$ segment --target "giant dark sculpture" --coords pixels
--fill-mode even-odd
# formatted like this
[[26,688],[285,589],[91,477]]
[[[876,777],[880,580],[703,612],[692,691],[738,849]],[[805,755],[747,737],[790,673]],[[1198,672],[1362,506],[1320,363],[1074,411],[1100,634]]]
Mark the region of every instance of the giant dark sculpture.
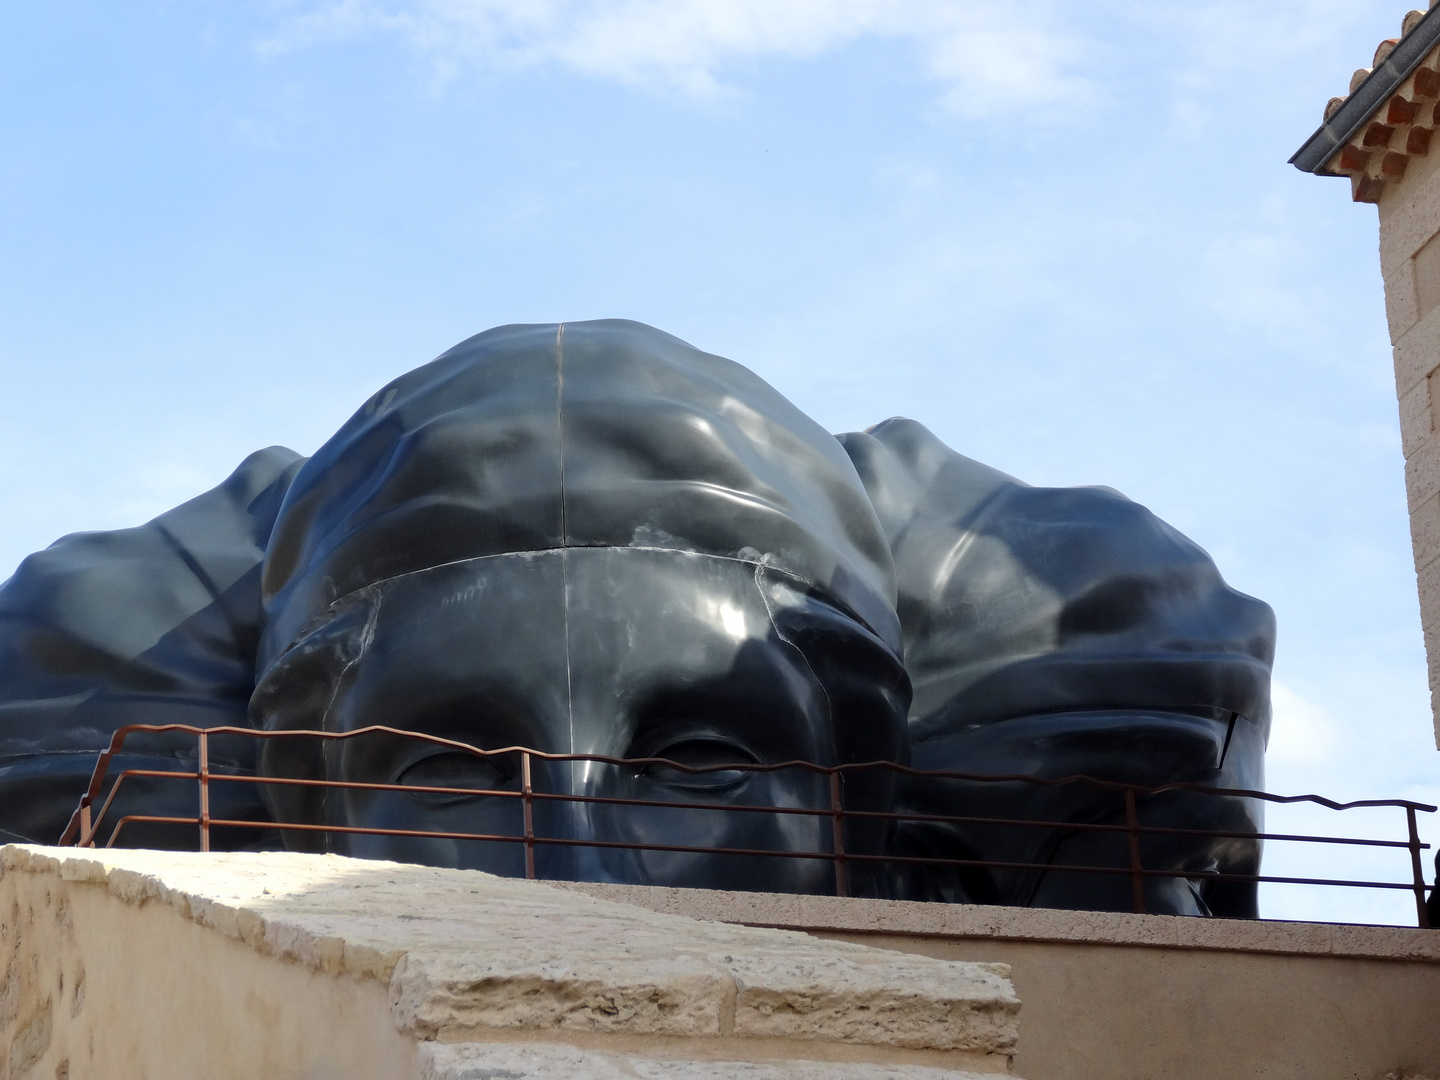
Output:
[[[637,323],[605,322],[491,329],[381,389],[309,460],[277,447],[251,455],[223,485],[134,530],[73,535],[30,557],[0,590],[0,829],[9,837],[54,843],[111,732],[131,722],[346,731],[381,723],[481,745],[719,765],[807,760],[824,765],[885,759],[929,770],[1261,787],[1274,626],[1268,607],[1227,587],[1205,553],[1138,505],[1105,488],[1035,489],[951,451],[915,421],[892,419],[867,432],[831,437],[748,370]],[[1116,793],[1092,787],[985,783],[869,770],[846,779],[846,808],[917,814],[899,827],[861,816],[849,824],[852,851],[992,861],[1124,865],[1123,840],[1066,825],[1119,820]],[[501,789],[516,783],[509,761],[371,736],[323,748],[313,740],[212,739],[211,764],[232,774]],[[515,834],[520,811],[513,799],[217,783],[217,818]],[[701,810],[640,810],[601,803],[538,803],[538,836],[794,851],[826,850],[828,819]],[[540,845],[538,876],[810,892],[834,888],[826,861]],[[851,865],[852,892],[917,899],[1128,909],[1125,877],[877,862]],[[800,771],[684,773],[670,768],[541,761],[535,785],[543,790],[724,805],[826,806],[825,778]],[[1212,879],[1258,868],[1259,845],[1243,838],[1147,836],[1146,865],[1186,873],[1148,882],[1149,911],[1254,915],[1254,885]],[[521,873],[517,845],[381,835],[218,831],[216,847],[293,846]],[[1179,790],[1144,800],[1145,822],[1226,832],[1258,831],[1254,801]],[[194,814],[192,787],[156,780],[134,785],[115,812]],[[194,739],[153,735],[132,739],[118,766],[183,769]],[[926,821],[924,815],[1026,818],[1055,822],[1045,830]],[[192,843],[169,826],[137,824],[125,842],[161,846]]]

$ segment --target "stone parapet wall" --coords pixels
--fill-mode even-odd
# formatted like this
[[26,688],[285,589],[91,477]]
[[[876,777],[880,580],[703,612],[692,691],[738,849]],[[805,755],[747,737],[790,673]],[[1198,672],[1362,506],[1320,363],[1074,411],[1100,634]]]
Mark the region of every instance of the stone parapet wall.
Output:
[[967,939],[1303,956],[1318,958],[1412,961],[1440,968],[1440,931],[1394,926],[1232,919],[905,901],[574,882],[552,882],[552,887],[676,915],[748,925],[823,933],[833,932],[957,940]]
[[952,1080],[1009,1071],[1017,1040],[1020,1005],[1003,965],[947,961],[785,932],[696,920],[482,873],[290,853],[216,854],[60,849],[15,844],[0,852],[0,1080],[136,1077],[376,1080],[628,1076],[688,1078]]
[[1206,1080],[1216,1077],[1274,1080],[1440,1080],[1440,931],[1415,928],[1195,918],[571,883],[557,886],[674,914],[807,931],[815,936],[947,959],[1007,963],[1025,1007],[1015,1070],[1031,1080]]
[[1440,1078],[1440,932],[1390,927],[1265,923],[630,886],[525,882],[460,871],[300,854],[206,854],[25,847],[0,848],[0,1080],[187,1079],[343,1080],[978,1080],[1015,1070],[1031,1080],[1362,1080]]

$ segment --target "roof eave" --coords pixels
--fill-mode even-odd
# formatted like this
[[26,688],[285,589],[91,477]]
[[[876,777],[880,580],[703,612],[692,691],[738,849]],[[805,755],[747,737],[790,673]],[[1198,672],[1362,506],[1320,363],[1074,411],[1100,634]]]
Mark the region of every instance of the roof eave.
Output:
[[1440,40],[1440,6],[1429,10],[1335,111],[1290,159],[1290,163],[1302,171],[1322,175],[1334,175],[1324,168],[1333,156],[1353,138],[1417,68]]

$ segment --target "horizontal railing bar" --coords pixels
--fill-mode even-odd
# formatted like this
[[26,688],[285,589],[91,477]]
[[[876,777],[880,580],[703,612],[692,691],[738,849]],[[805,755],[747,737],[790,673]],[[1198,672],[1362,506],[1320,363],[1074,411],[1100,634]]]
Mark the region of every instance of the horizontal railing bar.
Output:
[[[642,851],[833,860],[833,853],[704,846],[668,845],[536,836],[530,841],[537,845],[590,847]],[[304,823],[282,823],[211,819],[212,826],[271,828],[290,831],[324,832],[499,842],[524,843],[527,838],[498,834],[479,834],[357,826],[339,826]],[[944,865],[1128,874],[1130,869],[1013,862],[990,862],[978,860],[955,860],[921,857],[854,855],[847,852],[846,857],[878,862],[934,863]],[[150,820],[183,824],[197,824],[196,818],[152,818],[136,816],[135,820]],[[1146,874],[1166,875],[1164,871],[1147,871]],[[1202,876],[1220,878],[1224,875],[1207,874]],[[1191,871],[1187,876],[1198,876]]]
[[[390,835],[423,838],[471,840],[493,842],[523,842],[523,838],[501,835],[448,832],[360,827],[210,818],[211,827],[255,828],[263,830],[329,832],[374,835]],[[111,847],[121,827],[130,822],[160,823],[165,824],[198,825],[199,818],[146,815],[127,815],[120,820],[105,847]]]
[[851,855],[847,853],[847,857],[872,862],[900,862],[910,864],[925,864],[1013,869],[1031,869],[1061,872],[1096,873],[1122,875],[1138,874],[1148,877],[1182,878],[1201,881],[1232,881],[1323,885],[1400,889],[1413,890],[1415,883],[1372,882],[1337,879],[1317,879],[1245,874],[1233,874],[1194,870],[1164,870],[1147,868],[1075,866],[1053,864],[1017,863],[982,860],[959,860],[914,856],[880,855]]
[[[1167,870],[1085,866],[1059,864],[934,858],[930,857],[858,854],[847,852],[845,858],[867,861],[1001,869],[1036,870],[1061,873],[1140,874],[1144,876],[1208,880],[1413,890],[1413,883],[1376,882],[1266,875],[1229,874],[1190,870]],[[455,832],[249,821],[228,819],[211,819],[211,826],[462,840],[481,842],[525,843],[525,837]],[[533,844],[679,853],[833,860],[834,853],[650,844],[536,836]],[[106,847],[111,847],[121,827],[131,821],[195,826],[199,818],[146,815],[128,815],[120,820]]]
[[[131,776],[199,780],[199,772],[181,772],[166,770],[126,769],[119,773],[98,813],[93,818],[90,833],[77,839],[77,846],[90,846],[98,832],[100,822],[113,803],[123,782]],[[255,777],[226,774],[209,773],[208,780],[232,780],[242,782],[254,782]],[[65,846],[73,826],[77,826],[80,810],[78,806],[59,842],[59,846]],[[86,805],[82,798],[81,806]]]
[[[532,792],[530,798],[537,800],[654,808],[787,814],[799,816],[830,817],[837,812],[827,809],[635,799],[574,794]],[[419,793],[430,793],[523,799],[522,792],[493,789],[430,786],[403,784],[210,774],[210,781]],[[926,814],[842,809],[839,813],[844,817],[876,820],[991,825],[999,827],[1030,827],[1127,833],[1129,826],[1085,822]],[[1173,835],[1342,844],[1409,849],[1409,842],[1355,838],[1208,830],[1142,825],[1135,827],[1140,834]],[[150,770],[128,770],[123,774],[197,780],[199,773]]]
[[985,783],[1021,782],[1044,786],[1059,786],[1084,782],[1107,790],[1130,790],[1153,795],[1175,790],[1187,790],[1234,797],[1253,798],[1279,803],[1313,802],[1338,810],[1371,807],[1410,807],[1423,812],[1437,812],[1435,805],[1403,800],[1358,800],[1342,804],[1318,795],[1279,796],[1266,792],[1247,789],[1218,788],[1181,781],[1151,787],[1076,774],[1061,778],[1045,778],[1019,774],[980,774],[940,770],[923,770],[885,760],[826,766],[801,760],[772,763],[732,763],[707,766],[689,766],[664,758],[619,758],[602,755],[550,753],[517,746],[485,750],[464,742],[376,724],[344,733],[303,730],[267,731],[229,726],[202,728],[190,725],[135,725],[124,725],[113,733],[110,746],[101,757],[118,751],[124,735],[133,732],[157,734],[171,732],[236,736],[265,739],[290,737],[345,740],[369,734],[389,734],[461,750],[482,757],[525,753],[542,760],[595,762],[623,766],[658,764],[692,774],[726,771],[771,772],[789,768],[803,768],[820,774],[884,768],[906,775],[935,779],[955,779]]
[[[303,778],[269,777],[228,775],[223,777],[212,774],[209,778],[212,782],[217,780],[262,785],[294,786],[387,791],[450,794],[521,799],[523,793],[496,789],[468,788],[353,781],[316,780]],[[197,778],[198,774],[177,774],[172,775]]]
[[[376,828],[357,826],[338,826],[296,823],[249,822],[211,819],[212,826],[243,826],[294,831],[331,832],[346,834],[381,835],[526,844],[528,838],[521,836]],[[764,856],[818,860],[829,860],[834,856],[825,852],[780,851],[761,849],[724,848],[672,845],[634,844],[619,841],[586,840],[567,838],[546,838],[537,836],[530,841],[537,845],[597,847],[629,850],[728,855]],[[193,818],[186,823],[195,824]]]
[[[81,839],[81,846],[91,846],[98,834],[100,823],[114,801],[124,781],[133,775],[143,775],[145,770],[123,770],[116,778],[106,798],[99,811],[94,815],[88,836]],[[195,773],[190,776],[198,779],[199,774]],[[116,829],[120,828],[117,823]],[[107,843],[107,847],[112,846]]]
[[192,818],[155,815],[125,815],[118,821],[105,846],[108,849],[113,847],[121,829],[127,824],[133,822],[187,825],[193,826],[199,824],[199,817]]
[[[1053,778],[919,769],[889,761],[854,762],[831,766],[798,760],[768,763],[744,762],[692,766],[661,757],[619,758],[602,755],[550,753],[517,746],[487,750],[456,740],[379,725],[344,732],[260,731],[249,728],[135,724],[116,729],[106,750],[98,755],[88,786],[60,839],[63,845],[77,835],[80,845],[93,846],[122,786],[133,777],[218,782],[515,799],[673,810],[754,813],[891,822],[936,823],[998,828],[1041,828],[1072,832],[1100,832],[1332,844],[1418,851],[1431,848],[1414,835],[1413,813],[1436,813],[1436,806],[1400,799],[1358,800],[1342,803],[1314,794],[1279,796],[1267,792],[1176,782],[1150,787],[1082,775]],[[636,771],[654,765],[695,776],[727,772],[751,774],[797,769],[825,777],[881,768],[902,776],[985,784],[1023,784],[1051,788],[1080,784],[1103,790],[1155,797],[1174,791],[1283,804],[1311,803],[1339,811],[1364,808],[1404,808],[1411,813],[1411,841],[1103,823],[802,807],[766,806],[428,785],[393,784],[220,773],[148,769],[120,770],[92,822],[88,813],[103,788],[110,764],[130,734],[187,733],[206,737],[349,739],[383,735],[444,747],[483,759],[517,755],[546,761],[599,763]],[[472,842],[527,844],[650,852],[837,861],[836,852],[655,844],[562,837],[527,837],[495,834],[223,819],[207,819],[210,826],[288,831],[430,838]],[[1291,885],[1413,890],[1420,899],[1435,889],[1419,878],[1405,883],[1173,870],[859,853],[847,851],[843,857],[854,862],[1053,873],[1101,874]],[[130,814],[118,820],[104,846],[114,847],[124,827],[132,823],[201,825],[200,817]]]

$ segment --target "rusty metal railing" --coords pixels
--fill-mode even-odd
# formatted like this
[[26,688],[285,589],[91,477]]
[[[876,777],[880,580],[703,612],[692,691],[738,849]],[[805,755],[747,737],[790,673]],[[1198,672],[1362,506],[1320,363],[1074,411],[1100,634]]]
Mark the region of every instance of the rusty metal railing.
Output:
[[[146,778],[197,782],[198,815],[125,814],[115,823],[104,846],[113,847],[126,824],[196,825],[200,852],[210,851],[213,828],[233,828],[410,837],[523,844],[526,878],[536,878],[535,848],[541,845],[830,861],[836,895],[848,896],[847,863],[884,863],[957,868],[1023,870],[1130,876],[1134,911],[1146,912],[1145,879],[1166,878],[1398,890],[1413,892],[1418,926],[1429,927],[1421,852],[1431,847],[1420,840],[1417,814],[1437,812],[1437,806],[1401,799],[1338,802],[1313,794],[1292,796],[1179,782],[1150,787],[1079,775],[1056,778],[915,769],[884,760],[827,767],[803,760],[692,766],[664,758],[621,758],[598,755],[549,753],[518,746],[490,749],[422,733],[378,725],[340,733],[309,731],[263,731],[246,728],[132,724],[116,729],[107,748],[99,754],[89,783],[58,844],[95,847],[106,815],[127,780]],[[273,777],[215,771],[210,764],[210,739],[220,735],[262,740],[302,739],[343,741],[380,734],[416,740],[485,759],[518,754],[520,790]],[[211,813],[210,788],[215,783],[226,783],[486,797],[519,800],[523,826],[519,835],[214,818]],[[696,846],[540,836],[535,831],[534,808],[539,801],[830,818],[831,848],[823,851]],[[1081,784],[1119,793],[1123,802],[1125,824],[859,810],[844,807],[842,777],[848,773],[885,768],[899,774],[985,783],[1022,783],[1044,788]],[[1127,866],[1087,866],[846,851],[843,826],[847,820],[963,824],[1125,834]],[[691,775],[720,772],[771,772],[798,768],[828,778],[828,807],[803,807],[624,798],[539,791],[533,786],[533,760],[593,763],[636,769],[657,765]],[[1404,883],[1153,868],[1144,866],[1141,838],[1154,835],[1280,841],[1408,850],[1412,878]],[[1366,808],[1397,808],[1406,812],[1406,840],[1186,828],[1140,824],[1137,799],[1172,791],[1286,804],[1308,803],[1339,811]],[[131,734],[193,734],[197,741],[195,771],[128,768],[120,771],[96,811],[112,762]]]

